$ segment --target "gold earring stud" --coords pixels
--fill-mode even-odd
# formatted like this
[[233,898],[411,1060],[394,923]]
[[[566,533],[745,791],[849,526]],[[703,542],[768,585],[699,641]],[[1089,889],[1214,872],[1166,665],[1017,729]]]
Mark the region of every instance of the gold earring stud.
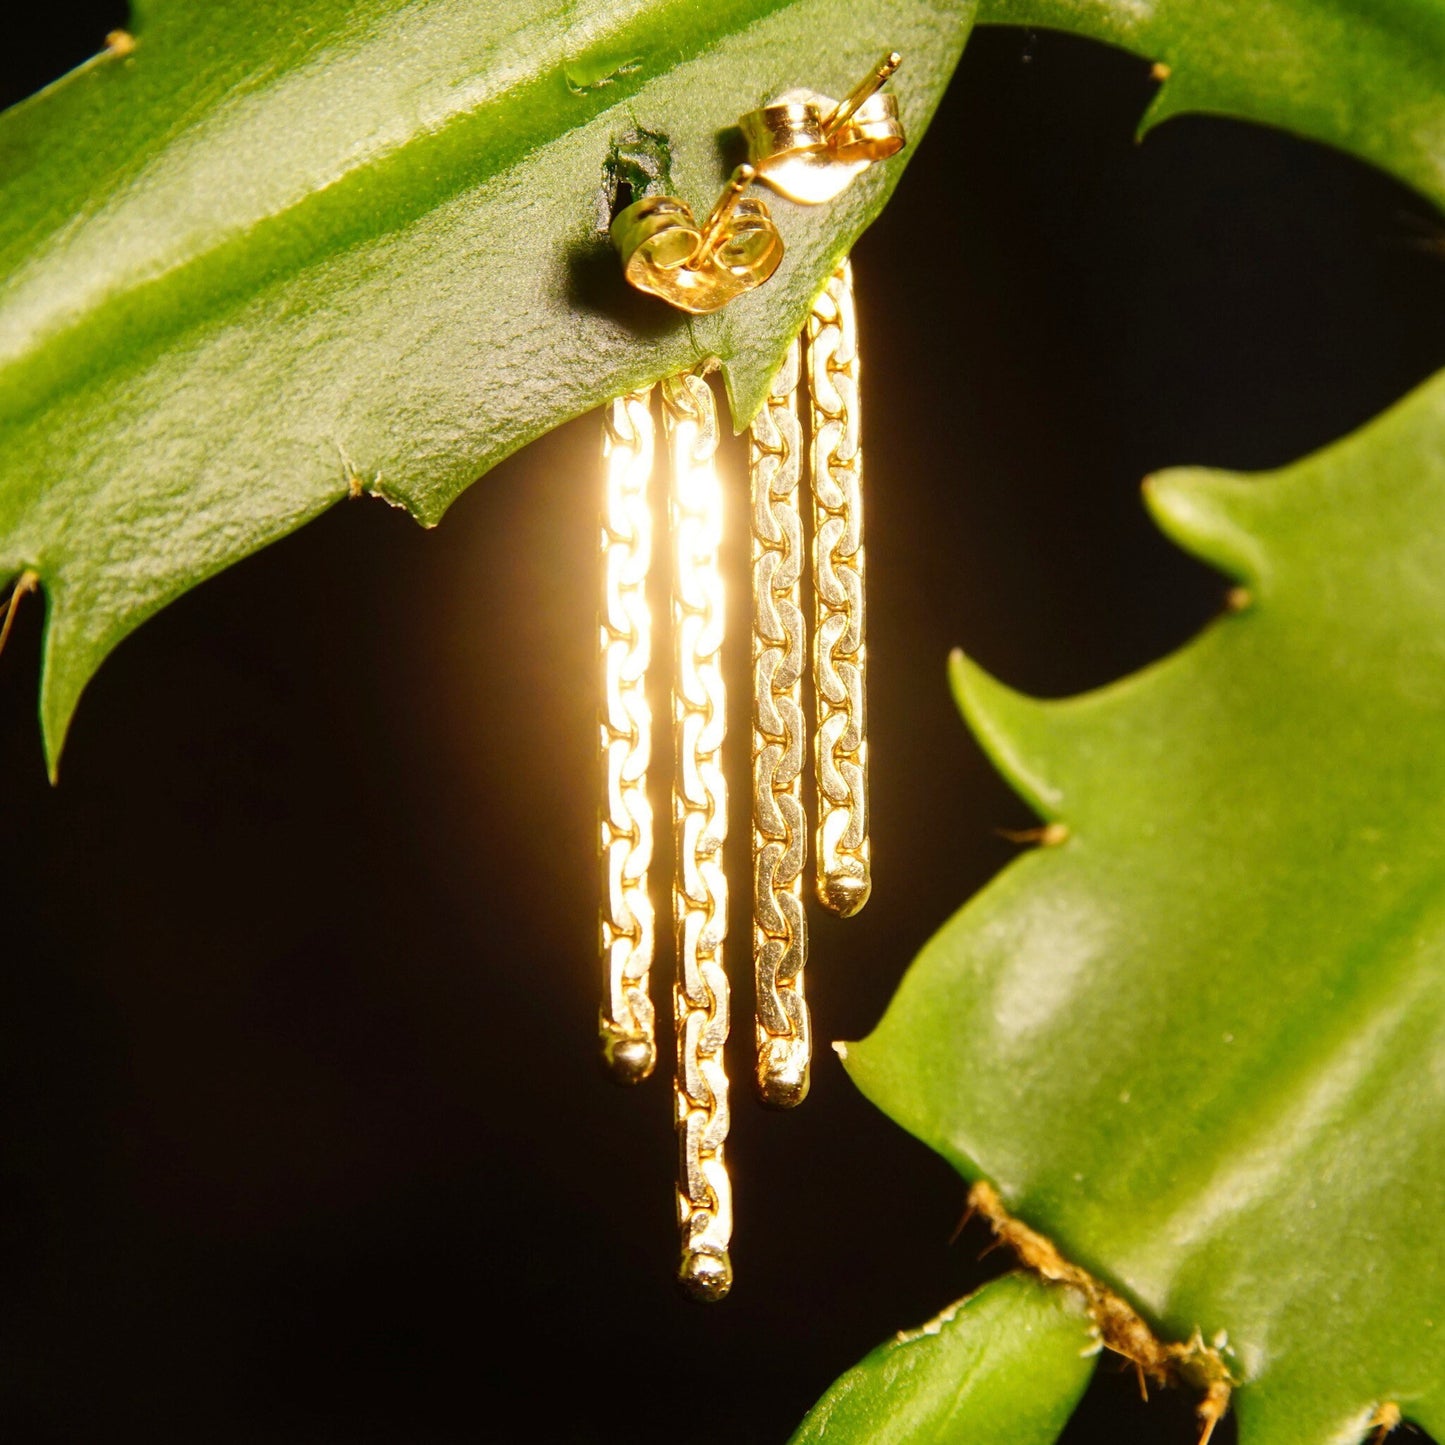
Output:
[[671,196],[645,196],[626,207],[612,222],[610,233],[629,285],[693,314],[712,313],[771,278],[783,258],[783,243],[764,201],[744,195],[757,176],[751,164],[738,165],[712,212],[700,226],[686,202]]

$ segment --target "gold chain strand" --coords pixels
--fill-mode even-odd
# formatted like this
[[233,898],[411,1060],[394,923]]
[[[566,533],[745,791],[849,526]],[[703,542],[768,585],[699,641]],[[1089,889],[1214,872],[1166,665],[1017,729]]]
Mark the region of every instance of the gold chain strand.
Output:
[[807,957],[807,932],[802,897],[802,875],[807,853],[807,826],[800,793],[805,748],[802,708],[805,628],[801,594],[803,550],[800,486],[802,447],[798,407],[799,345],[795,340],[772,382],[769,396],[749,431],[752,514],[753,662],[752,804],[753,814],[753,950],[756,988],[757,1084],[763,1101],[781,1108],[800,1103],[808,1091],[811,1039],[802,973]]
[[662,383],[663,419],[672,459],[672,532],[675,551],[673,590],[675,764],[674,781],[675,877],[673,891],[677,960],[674,995],[677,1039],[676,1114],[680,1153],[678,1200],[682,1250],[679,1279],[689,1294],[703,1301],[720,1300],[731,1287],[732,1273],[728,1250],[732,1226],[731,1187],[723,1156],[730,1119],[723,1051],[729,1028],[729,989],[722,956],[727,927],[727,885],[721,860],[727,825],[727,794],[719,756],[726,728],[725,693],[720,658],[724,627],[724,601],[718,558],[722,529],[721,484],[715,464],[719,425],[711,389],[702,376],[690,372]]
[[603,445],[605,492],[600,531],[602,574],[600,633],[602,696],[600,728],[604,794],[600,832],[604,896],[600,938],[609,991],[599,1020],[604,1060],[619,1082],[638,1082],[652,1073],[656,1054],[653,1006],[647,990],[655,943],[654,912],[648,890],[648,874],[654,846],[653,815],[646,789],[651,750],[652,716],[645,689],[653,627],[645,589],[652,551],[652,521],[647,492],[654,459],[654,427],[650,408],[652,387],[614,399],[605,411]]
[[819,814],[817,830],[817,894],[822,904],[843,917],[861,910],[871,892],[871,862],[867,808],[866,661],[864,601],[865,563],[863,535],[857,333],[851,266],[846,259],[829,280],[807,320],[807,360],[812,422],[811,479],[815,506],[814,573],[816,600],[814,671],[817,694],[816,764]]

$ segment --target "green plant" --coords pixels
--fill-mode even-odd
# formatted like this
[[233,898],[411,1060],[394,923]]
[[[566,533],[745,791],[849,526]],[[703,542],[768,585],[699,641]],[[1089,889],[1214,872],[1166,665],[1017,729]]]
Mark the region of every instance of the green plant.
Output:
[[[830,208],[786,208],[789,254],[770,286],[709,319],[667,315],[623,286],[605,233],[611,186],[638,151],[704,214],[727,172],[718,127],[777,92],[785,77],[815,73],[816,35],[839,29],[836,3],[740,0],[704,7],[664,0],[622,10],[608,0],[570,7],[452,0],[418,10],[400,0],[360,8],[347,0],[237,8],[162,2],[139,10],[134,52],[107,54],[6,114],[0,128],[0,275],[0,577],[34,569],[48,596],[42,717],[52,769],[79,693],[108,652],[149,614],[204,578],[360,490],[384,498],[432,526],[464,486],[528,439],[642,381],[718,356],[738,419],[748,418],[823,279],[886,200],[901,167],[877,167]],[[879,8],[871,30],[851,22],[818,81],[841,90],[876,60],[884,31],[912,55],[905,121],[919,137],[962,49],[967,10],[914,0]]]
[[[1434,724],[1445,701],[1440,633],[1445,614],[1445,538],[1421,519],[1445,515],[1445,377],[1347,440],[1268,478],[1177,471],[1154,478],[1147,495],[1159,521],[1179,541],[1240,580],[1239,609],[1179,654],[1123,683],[1066,703],[1039,704],[1013,694],[958,657],[954,685],[972,727],[1008,778],[1054,831],[945,927],[910,972],[875,1035],[847,1050],[846,1066],[867,1095],[974,1179],[984,1175],[1071,1260],[1125,1289],[1167,1338],[1186,1343],[1199,1331],[1233,1381],[1245,1441],[1358,1439],[1393,1404],[1432,1431],[1442,1428],[1440,1354],[1432,1334],[1439,1284],[1432,1250],[1416,1248],[1445,1180],[1436,1146],[1442,1100],[1430,1081],[1440,1045],[1440,859],[1428,799],[1442,786]],[[1058,1372],[1064,1396],[1077,1388],[1072,1369]]]
[[[1168,665],[1077,704],[1031,706],[960,665],[964,706],[1011,778],[1068,837],[1014,867],[929,949],[877,1035],[849,1054],[867,1093],[961,1168],[997,1182],[1010,1207],[1142,1307],[1164,1339],[1220,1330],[1247,1441],[1356,1439],[1384,1403],[1438,1429],[1439,1368],[1426,1321],[1439,1263],[1415,1242],[1441,1192],[1430,1145],[1431,1096],[1400,1109],[1402,1061],[1432,1073],[1433,730],[1439,703],[1438,531],[1442,409],[1437,385],[1341,447],[1264,482],[1166,477],[1153,495],[1167,527],[1245,581],[1250,605]],[[599,39],[595,66],[560,44],[515,113],[557,125],[553,146],[487,151],[478,106],[356,166],[355,178],[249,216],[214,218],[193,250],[100,252],[62,223],[105,174],[118,197],[93,226],[142,201],[164,215],[153,178],[196,160],[161,134],[182,83],[234,153],[238,110],[221,102],[264,44],[161,5],[134,59],[113,59],[8,117],[0,145],[44,158],[13,181],[3,253],[18,296],[46,300],[49,330],[10,308],[0,483],[4,570],[35,566],[50,599],[45,719],[52,760],[83,680],[126,629],[184,587],[357,487],[403,501],[427,521],[489,459],[622,385],[715,350],[729,362],[739,415],[825,268],[882,201],[882,187],[817,223],[789,216],[794,258],[784,304],[638,338],[608,308],[585,305],[597,237],[576,219],[602,191],[617,98],[676,120],[668,156],[707,154],[714,138],[681,98],[686,79],[631,68],[675,40],[683,12],[656,6],[643,28]],[[982,18],[1080,27],[1163,60],[1172,70],[1158,110],[1206,108],[1285,125],[1359,152],[1441,200],[1442,11],[1423,3],[1364,19],[1315,5],[1158,7],[1140,24],[1134,6],[985,7]],[[1038,1436],[1056,1428],[1080,1386],[1080,1321],[1019,1284],[996,1287],[906,1354],[908,1371],[968,1438],[1023,1438],[1015,1394],[1049,1388]],[[505,203],[525,177],[549,197],[537,253],[570,252],[568,289],[513,352],[478,342],[506,311],[508,277],[473,301],[448,276],[478,274],[519,229]],[[887,34],[937,94],[969,14],[920,10],[887,17]],[[334,8],[325,66],[301,43],[257,90],[259,106],[392,34]],[[959,1402],[951,1387],[981,1318],[1003,1344],[1017,1343],[1040,1310],[1063,1313],[1052,1347],[1002,1349],[992,1392]],[[108,119],[119,76],[145,77],[154,54],[153,169],[140,179]],[[719,25],[777,24],[797,42],[768,63],[794,76],[826,6],[714,8]],[[732,60],[726,41],[707,57],[728,80],[725,114],[763,98],[780,80]],[[448,318],[426,360],[387,341],[388,323],[413,326],[430,289]],[[516,356],[576,344],[572,362],[544,369],[545,393],[510,394]],[[444,27],[422,47],[464,76],[487,72]],[[1289,1192],[1315,1176],[1288,1151],[1326,1147],[1322,1209]],[[1323,1134],[1289,1126],[1291,1112],[1333,1088]],[[1320,1269],[1320,1240],[1345,1235],[1354,1269]],[[266,427],[280,385],[302,402],[280,434]],[[896,1351],[848,1387],[856,1407],[875,1377],[897,1378]],[[1130,1118],[1145,1101],[1156,1123],[1142,1152]],[[263,133],[250,154],[264,180],[275,150]],[[1007,1029],[988,1008],[1002,999],[1018,1005]],[[1229,1193],[1251,1164],[1249,1204]],[[849,1428],[887,1438],[876,1416]]]

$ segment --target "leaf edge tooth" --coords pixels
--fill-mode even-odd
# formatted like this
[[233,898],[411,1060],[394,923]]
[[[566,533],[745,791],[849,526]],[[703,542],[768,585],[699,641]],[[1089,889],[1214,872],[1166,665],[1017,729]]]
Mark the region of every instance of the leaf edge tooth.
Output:
[[1145,507],[1159,530],[1184,552],[1208,564],[1250,590],[1266,586],[1270,569],[1266,549],[1253,527],[1259,508],[1260,479],[1204,467],[1174,467],[1146,476],[1141,488]]
[[1039,742],[1045,731],[1052,731],[1056,722],[1052,705],[1006,686],[957,648],[950,654],[948,667],[950,688],[967,727],[1009,786],[1047,823],[1064,823],[1065,791],[1048,776]]

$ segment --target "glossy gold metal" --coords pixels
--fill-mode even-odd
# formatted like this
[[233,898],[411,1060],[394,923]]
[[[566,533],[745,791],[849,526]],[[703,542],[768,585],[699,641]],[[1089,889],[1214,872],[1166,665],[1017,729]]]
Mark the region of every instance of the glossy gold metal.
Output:
[[902,64],[902,56],[897,52],[889,52],[877,66],[836,107],[825,123],[825,133],[831,138],[837,135],[873,95],[881,89]]
[[724,629],[724,599],[718,557],[722,533],[722,494],[716,463],[718,424],[712,390],[702,375],[687,372],[662,383],[663,422],[672,464],[673,615],[674,659],[673,700],[675,750],[673,808],[676,858],[673,896],[677,959],[674,993],[677,1051],[675,1094],[680,1163],[677,1197],[681,1238],[680,1284],[695,1299],[715,1302],[727,1294],[733,1277],[728,1250],[732,1227],[731,1188],[723,1151],[731,1120],[723,1050],[729,1029],[729,987],[723,960],[729,896],[721,859],[727,828],[727,792],[719,756],[726,729],[726,696],[720,661]]
[[807,926],[801,893],[808,829],[800,793],[805,753],[802,693],[805,641],[801,579],[804,557],[800,488],[803,448],[797,395],[800,367],[800,345],[795,339],[771,385],[769,396],[750,428],[753,629],[752,813],[753,817],[753,950],[756,996],[757,1087],[763,1101],[778,1108],[800,1104],[809,1088],[811,1043],[809,1015],[803,991],[803,970],[807,960]]
[[791,90],[769,104],[740,118],[739,124],[759,180],[796,202],[813,205],[836,198],[864,168],[897,153],[907,143],[894,96],[880,89],[901,64],[901,56],[891,51],[841,102],[807,89]]
[[[736,167],[726,187],[704,224],[696,254],[687,264],[690,269],[700,269],[714,255],[747,234],[750,245],[767,236],[771,228],[745,233],[739,229],[737,222],[748,214],[741,211],[745,190],[755,179],[755,169],[746,163]],[[727,258],[734,262],[748,263],[753,252],[746,247]]]
[[821,902],[837,915],[848,917],[862,909],[871,891],[871,848],[868,818],[868,750],[866,720],[865,563],[863,536],[858,350],[851,264],[844,260],[816,302],[807,322],[806,363],[811,413],[810,478],[814,501],[813,569],[815,594],[814,672],[817,708],[815,755],[818,801],[816,892]]
[[600,830],[604,899],[601,920],[601,947],[607,975],[607,995],[599,1017],[604,1063],[620,1082],[635,1083],[651,1075],[656,1057],[654,1011],[648,990],[655,945],[655,918],[647,884],[654,844],[653,815],[646,788],[651,754],[652,714],[645,690],[651,654],[652,619],[645,590],[652,552],[652,517],[647,493],[655,456],[650,387],[614,399],[605,411],[603,444],[604,494],[600,531],[602,590],[599,627],[602,692],[600,726],[603,793]]
[[752,165],[739,165],[712,211],[700,227],[685,202],[670,196],[644,197],[625,208],[612,223],[610,233],[630,285],[693,314],[712,313],[770,278],[781,262],[784,246],[764,201],[743,194],[756,177]]
[[[844,260],[813,307],[803,335],[790,349],[750,430],[753,609],[752,821],[757,1084],[764,1102],[785,1108],[803,1101],[810,1082],[811,1026],[802,983],[809,941],[801,888],[809,834],[801,797],[804,728],[801,693],[804,656],[801,379],[806,376],[811,439],[806,453],[813,501],[814,638],[817,897],[839,916],[856,914],[871,892],[862,511],[857,339],[851,268]],[[726,699],[720,660],[725,615],[718,557],[722,531],[717,415],[711,389],[700,370],[662,383],[663,426],[671,461],[674,774],[675,1112],[680,1158],[677,1197],[681,1244],[678,1281],[698,1301],[720,1300],[731,1288],[732,1199],[724,1151],[731,1118],[724,1058],[731,998],[723,961],[729,895],[722,865],[728,798],[720,762]],[[607,799],[602,831],[607,893],[602,935],[609,968],[609,999],[601,1017],[605,1056],[619,1078],[646,1078],[656,1058],[647,976],[653,950],[645,881],[652,835],[644,788],[650,720],[641,688],[651,634],[643,590],[650,539],[645,493],[653,446],[647,392],[613,402],[604,444],[610,489],[604,526],[603,728]],[[880,90],[901,62],[892,52],[841,101],[800,90],[741,118],[752,164],[739,166],[709,217],[699,226],[687,205],[674,197],[645,197],[620,212],[611,229],[629,283],[691,313],[713,312],[774,274],[783,248],[766,206],[743,193],[756,179],[805,204],[833,199],[865,167],[894,154],[906,143],[894,97]]]

